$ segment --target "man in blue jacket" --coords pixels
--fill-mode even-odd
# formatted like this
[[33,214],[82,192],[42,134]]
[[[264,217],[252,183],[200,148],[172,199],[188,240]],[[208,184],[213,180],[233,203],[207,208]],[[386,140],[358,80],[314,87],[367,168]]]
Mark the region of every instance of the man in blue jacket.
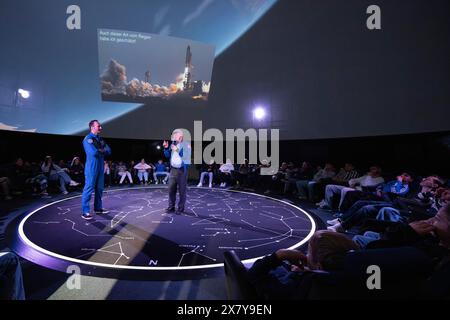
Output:
[[92,193],[95,192],[94,206],[94,210],[96,214],[108,213],[102,206],[102,195],[104,187],[104,156],[111,155],[111,149],[99,135],[102,130],[101,124],[96,120],[89,121],[90,133],[83,139],[83,146],[86,153],[85,176],[85,184],[82,197],[82,219],[89,220],[93,219],[93,215],[90,214],[90,201]]
[[172,143],[169,150],[169,142],[165,140],[163,144],[165,157],[170,158],[169,192],[169,205],[165,212],[171,213],[175,211],[175,207],[177,188],[179,189],[179,198],[178,207],[176,213],[179,214],[183,213],[185,209],[188,170],[191,163],[191,145],[183,140],[184,136],[182,129],[175,129],[172,134]]

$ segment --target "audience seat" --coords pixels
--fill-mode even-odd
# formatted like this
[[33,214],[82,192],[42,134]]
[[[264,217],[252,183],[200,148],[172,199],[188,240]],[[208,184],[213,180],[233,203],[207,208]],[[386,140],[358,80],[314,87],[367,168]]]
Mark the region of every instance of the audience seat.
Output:
[[19,258],[16,254],[11,252],[5,251],[0,253],[0,300],[25,300],[25,292],[23,284],[22,271]]
[[256,291],[253,287],[248,280],[247,270],[237,255],[234,250],[224,252],[224,267],[226,278],[227,298],[230,300],[254,300],[258,298]]
[[[431,259],[420,250],[410,247],[361,250],[348,253],[343,262],[343,269],[337,272],[315,272],[311,282],[311,286],[308,296],[308,300],[367,299],[404,299],[419,298],[424,296],[424,287],[431,291],[438,281],[431,283],[429,279],[433,272],[433,265]],[[247,270],[234,251],[226,251],[224,255],[224,262],[228,299],[237,300],[258,299],[257,293],[247,278]],[[372,274],[367,273],[367,268],[372,265],[379,266],[381,273],[381,290],[368,290],[367,281]],[[446,268],[444,274],[439,279],[444,278],[448,280],[448,271]],[[430,296],[429,292],[425,292],[426,296]]]
[[157,175],[157,181],[154,181],[154,183],[158,182],[158,184],[163,184],[163,182],[166,177],[162,175]]
[[[433,272],[433,267],[432,260],[420,250],[410,247],[400,247],[398,248],[388,248],[380,249],[362,250],[351,252],[345,257],[343,270],[336,272],[317,274],[315,278],[310,292],[309,299],[400,299],[417,298],[422,295],[421,291],[424,284]],[[368,290],[367,281],[372,274],[367,272],[368,267],[374,265],[380,268],[381,289]]]
[[450,300],[450,257],[446,257],[440,264],[437,269],[429,279],[425,282],[421,298],[434,299],[443,299]]
[[200,173],[201,173],[195,165],[191,165],[188,170],[188,181],[193,181],[197,182],[199,181]]

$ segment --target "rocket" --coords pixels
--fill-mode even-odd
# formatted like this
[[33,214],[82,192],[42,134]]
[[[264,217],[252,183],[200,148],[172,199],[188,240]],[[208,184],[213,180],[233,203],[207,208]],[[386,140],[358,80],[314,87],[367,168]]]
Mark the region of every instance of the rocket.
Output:
[[184,75],[183,88],[184,91],[191,89],[191,73],[192,63],[191,65],[192,59],[192,55],[191,50],[189,45],[187,48],[186,54],[185,67]]
[[187,68],[190,68],[191,67],[192,57],[190,46],[187,47],[186,56],[186,61],[185,63]]

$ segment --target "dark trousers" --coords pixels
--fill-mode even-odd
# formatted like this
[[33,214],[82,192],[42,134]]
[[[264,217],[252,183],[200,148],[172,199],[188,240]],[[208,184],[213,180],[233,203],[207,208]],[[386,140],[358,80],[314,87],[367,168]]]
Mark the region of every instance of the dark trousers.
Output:
[[348,230],[357,225],[362,223],[366,220],[371,218],[375,218],[381,208],[392,206],[392,203],[388,202],[378,201],[364,200],[360,200],[353,204],[350,209],[346,211],[341,219],[341,224],[344,228],[344,229]]
[[246,173],[244,174],[237,171],[232,171],[232,179],[237,182],[240,186],[243,186],[247,185],[247,178],[248,174]]
[[175,168],[171,168],[169,178],[169,208],[175,208],[177,187],[179,191],[179,195],[178,210],[184,210],[185,206],[186,199],[187,181],[188,176],[187,171],[183,167],[179,169]]
[[232,184],[232,173],[224,173],[219,171],[219,179],[221,183],[226,183],[228,185]]
[[106,174],[105,172],[104,176],[104,180],[105,186],[109,186],[108,187],[112,185],[112,183],[111,174]]
[[383,201],[384,199],[379,197],[373,193],[356,190],[352,191],[347,192],[345,197],[342,202],[340,206],[340,210],[341,212],[345,212],[351,208],[353,204],[354,204],[358,201],[362,200],[371,201]]

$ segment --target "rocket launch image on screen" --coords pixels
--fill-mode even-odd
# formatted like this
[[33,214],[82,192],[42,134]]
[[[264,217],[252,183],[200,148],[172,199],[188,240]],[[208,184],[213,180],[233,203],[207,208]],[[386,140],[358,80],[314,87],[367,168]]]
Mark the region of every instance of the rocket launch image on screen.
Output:
[[199,101],[206,101],[210,90],[212,70],[215,54],[215,50],[213,46],[190,40],[165,36],[136,32],[105,29],[98,29],[99,70],[101,85],[101,96],[103,101],[109,101],[151,104],[162,100],[178,102]]

